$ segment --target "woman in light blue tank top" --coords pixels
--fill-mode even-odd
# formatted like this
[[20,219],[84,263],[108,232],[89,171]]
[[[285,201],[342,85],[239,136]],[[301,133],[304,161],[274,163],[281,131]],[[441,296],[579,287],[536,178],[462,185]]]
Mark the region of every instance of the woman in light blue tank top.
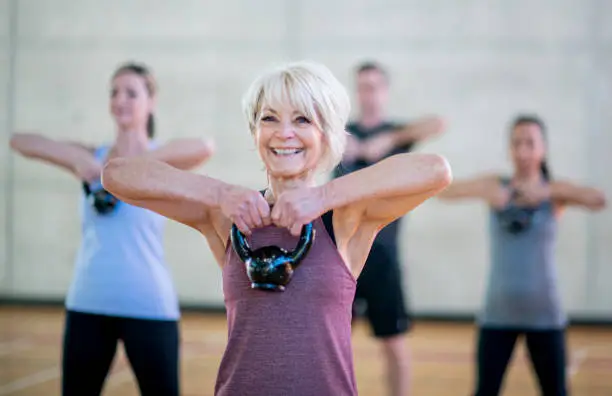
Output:
[[101,183],[101,169],[112,158],[137,156],[157,159],[177,168],[185,170],[199,166],[211,156],[213,149],[211,142],[198,139],[176,139],[160,147],[153,141],[156,81],[144,65],[124,64],[112,75],[110,109],[117,126],[116,140],[112,145],[90,148],[77,143],[56,141],[35,134],[15,134],[11,140],[11,147],[22,155],[58,166],[72,173],[82,182],[83,194],[81,202],[82,236],[75,263],[75,272],[66,301],[67,314],[62,357],[62,395],[94,396],[100,395],[120,339],[136,376],[142,395],[179,395],[179,306],[171,275],[164,258],[163,233],[165,218],[153,212],[122,202],[104,190]]
[[514,120],[511,130],[510,149],[514,165],[514,174],[508,178],[495,175],[487,175],[464,181],[456,181],[438,197],[448,200],[470,198],[481,199],[490,206],[490,223],[491,265],[484,307],[478,319],[479,332],[477,356],[477,377],[475,395],[480,396],[494,396],[500,393],[505,373],[518,337],[524,334],[531,359],[543,396],[563,396],[567,394],[565,329],[567,322],[558,288],[554,250],[557,236],[557,223],[563,207],[576,206],[595,211],[605,207],[605,197],[600,191],[565,181],[552,180],[546,160],[545,124],[536,116],[522,115]]

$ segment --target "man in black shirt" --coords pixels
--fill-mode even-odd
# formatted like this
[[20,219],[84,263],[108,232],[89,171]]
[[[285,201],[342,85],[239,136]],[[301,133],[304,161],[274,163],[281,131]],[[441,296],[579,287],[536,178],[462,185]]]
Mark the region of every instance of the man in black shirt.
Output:
[[[398,242],[401,218],[381,230],[374,242],[363,271],[358,280],[355,303],[366,302],[366,313],[375,337],[381,341],[387,366],[387,379],[390,396],[406,396],[409,391],[409,359],[406,347],[406,334],[410,327],[409,315],[404,300]],[[350,134],[345,156],[333,173],[334,178],[370,166],[387,157],[413,149],[416,143],[440,134],[444,128],[443,122],[437,117],[424,118],[408,123],[391,122],[385,119],[384,110],[388,94],[388,77],[386,71],[377,63],[365,63],[358,66],[356,80],[360,112],[358,120],[349,124],[346,129]]]

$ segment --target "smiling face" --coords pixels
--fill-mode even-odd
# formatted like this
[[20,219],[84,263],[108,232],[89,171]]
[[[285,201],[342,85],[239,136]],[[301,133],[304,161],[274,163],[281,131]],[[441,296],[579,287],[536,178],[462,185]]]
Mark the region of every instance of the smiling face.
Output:
[[243,98],[243,107],[250,130],[255,140],[258,152],[266,167],[269,176],[283,178],[313,176],[317,172],[328,172],[341,160],[345,148],[347,135],[345,127],[350,111],[350,101],[346,90],[326,67],[320,64],[305,62],[297,62],[267,72],[253,82]]
[[258,152],[265,165],[270,176],[277,178],[292,178],[307,174],[316,168],[323,155],[325,142],[323,133],[311,119],[294,107],[288,105],[280,107],[265,106],[262,110],[261,118],[255,136]]

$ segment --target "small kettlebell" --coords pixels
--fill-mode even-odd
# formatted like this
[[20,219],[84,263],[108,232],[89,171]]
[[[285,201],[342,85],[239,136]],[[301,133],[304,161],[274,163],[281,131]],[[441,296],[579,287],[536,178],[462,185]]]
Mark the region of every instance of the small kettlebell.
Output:
[[305,258],[313,243],[315,236],[315,231],[311,222],[303,226],[299,240],[295,249],[291,251],[286,250],[277,246],[265,246],[253,251],[250,247],[243,233],[233,224],[231,230],[231,241],[233,248],[239,257],[245,264],[247,274],[251,282],[251,288],[269,291],[284,291],[291,280],[295,269],[300,265],[301,261]]
[[515,200],[521,197],[521,191],[517,189],[511,188],[510,200],[508,206],[499,213],[501,225],[509,232],[516,235],[528,230],[531,226],[533,217],[535,212],[535,208],[522,206],[518,206],[515,204]]
[[513,234],[519,234],[531,228],[533,216],[535,212],[534,208],[511,206],[499,212],[501,225],[508,231]]
[[98,214],[103,215],[111,213],[115,208],[118,204],[119,200],[107,191],[102,187],[101,183],[91,183],[83,182],[82,186],[86,196],[90,204],[91,204]]

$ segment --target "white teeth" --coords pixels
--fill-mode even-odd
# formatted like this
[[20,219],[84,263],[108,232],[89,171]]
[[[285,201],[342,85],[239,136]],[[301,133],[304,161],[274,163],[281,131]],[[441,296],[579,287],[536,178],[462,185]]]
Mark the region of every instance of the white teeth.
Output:
[[272,149],[273,152],[278,155],[289,155],[296,154],[302,151],[302,149],[294,148],[290,148],[292,149]]

